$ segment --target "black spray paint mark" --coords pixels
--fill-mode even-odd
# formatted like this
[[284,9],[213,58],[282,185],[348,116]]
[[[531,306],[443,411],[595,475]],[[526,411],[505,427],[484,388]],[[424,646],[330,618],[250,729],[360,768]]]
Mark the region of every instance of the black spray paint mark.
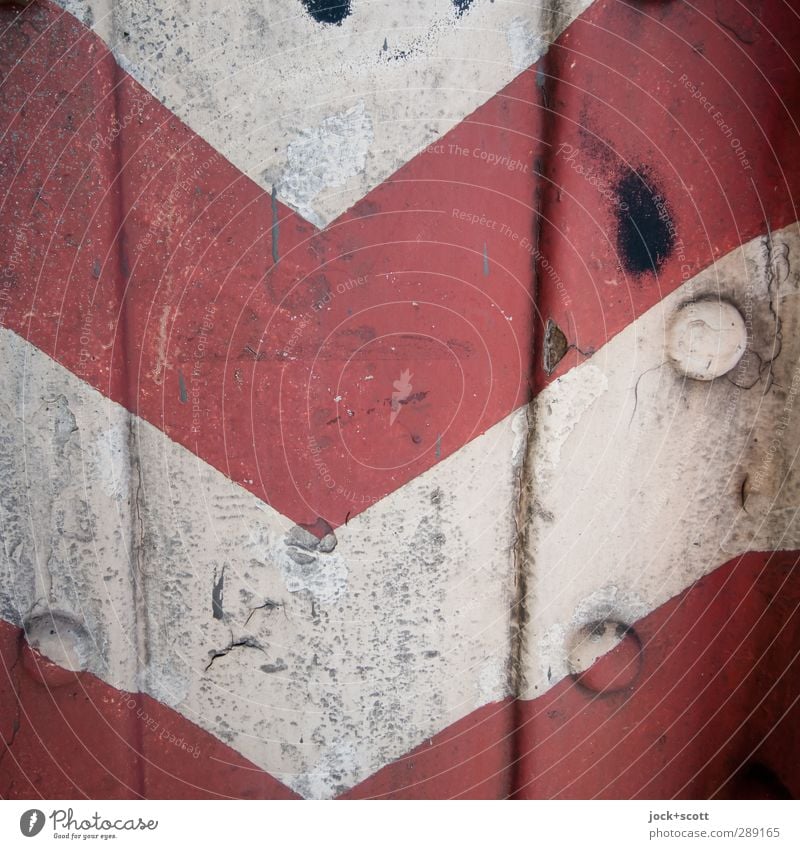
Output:
[[342,21],[351,13],[351,4],[350,0],[302,0],[303,5],[310,16],[317,22],[323,24],[332,24],[341,25]]
[[461,17],[470,7],[473,1],[474,0],[452,0],[453,5],[455,8],[458,17]]
[[224,591],[224,577],[225,567],[223,566],[219,578],[215,583],[212,592],[212,609],[213,619],[222,620],[224,615],[223,605]]
[[617,226],[617,246],[622,263],[626,271],[636,276],[648,273],[656,273],[671,254],[675,243],[675,232],[667,202],[645,169],[627,171],[615,185]]

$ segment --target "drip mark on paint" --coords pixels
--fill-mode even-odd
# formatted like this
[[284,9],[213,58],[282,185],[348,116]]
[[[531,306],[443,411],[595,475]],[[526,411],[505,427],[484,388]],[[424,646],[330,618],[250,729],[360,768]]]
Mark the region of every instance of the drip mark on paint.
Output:
[[273,263],[276,264],[279,262],[279,251],[278,247],[279,231],[279,218],[277,202],[277,194],[275,185],[273,185],[271,195],[271,201],[272,223],[271,227],[272,255]]
[[[225,566],[223,566],[219,578],[215,583],[212,592],[212,614],[214,619],[222,620],[224,615],[223,605],[224,591],[224,580]],[[216,579],[216,570],[215,577]]]
[[484,276],[489,276],[489,267],[488,248],[486,242],[484,242],[483,251],[483,272]]
[[351,13],[351,4],[350,0],[300,0],[308,13],[317,23],[341,25],[342,21]]
[[187,403],[188,399],[188,393],[183,374],[180,370],[178,373],[179,393],[179,397],[180,403]]
[[625,271],[637,276],[647,273],[656,274],[673,251],[676,234],[669,207],[661,192],[645,169],[636,170],[630,169],[620,178],[615,187],[617,227],[617,247]]

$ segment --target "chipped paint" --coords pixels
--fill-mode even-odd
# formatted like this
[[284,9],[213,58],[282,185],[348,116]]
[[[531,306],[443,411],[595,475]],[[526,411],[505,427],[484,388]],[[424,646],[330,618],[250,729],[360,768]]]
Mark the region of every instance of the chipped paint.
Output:
[[[356,104],[326,118],[317,125],[303,129],[287,148],[287,164],[278,181],[278,189],[281,199],[290,205],[308,220],[321,227],[325,224],[324,218],[315,211],[315,201],[322,192],[342,187],[351,178],[362,172],[374,138],[372,121],[366,111],[364,100],[359,100]],[[274,240],[272,249],[277,250]]]

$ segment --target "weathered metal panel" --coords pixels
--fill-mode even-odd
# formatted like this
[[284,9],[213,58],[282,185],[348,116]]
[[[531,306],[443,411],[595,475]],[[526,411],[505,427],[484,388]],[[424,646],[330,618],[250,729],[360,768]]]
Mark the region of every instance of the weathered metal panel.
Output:
[[163,9],[73,0],[2,8],[2,301],[2,651],[0,796],[115,797],[577,797],[798,795],[797,753],[776,741],[796,718],[797,568],[797,539],[798,291],[797,135],[800,27],[792,8],[776,4],[568,2],[549,10],[488,2],[343,5],[332,10],[281,0],[267,19],[260,4],[187,3]]

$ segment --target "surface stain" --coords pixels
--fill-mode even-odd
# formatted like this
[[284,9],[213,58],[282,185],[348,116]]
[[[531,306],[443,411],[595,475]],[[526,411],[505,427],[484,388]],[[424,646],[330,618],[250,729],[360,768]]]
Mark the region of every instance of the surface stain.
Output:
[[287,664],[279,657],[275,663],[261,665],[260,670],[268,674],[271,674],[287,670]]
[[648,273],[656,274],[672,253],[675,242],[675,231],[668,203],[646,168],[627,170],[615,185],[617,228],[617,248],[623,267],[628,273],[638,276]]

